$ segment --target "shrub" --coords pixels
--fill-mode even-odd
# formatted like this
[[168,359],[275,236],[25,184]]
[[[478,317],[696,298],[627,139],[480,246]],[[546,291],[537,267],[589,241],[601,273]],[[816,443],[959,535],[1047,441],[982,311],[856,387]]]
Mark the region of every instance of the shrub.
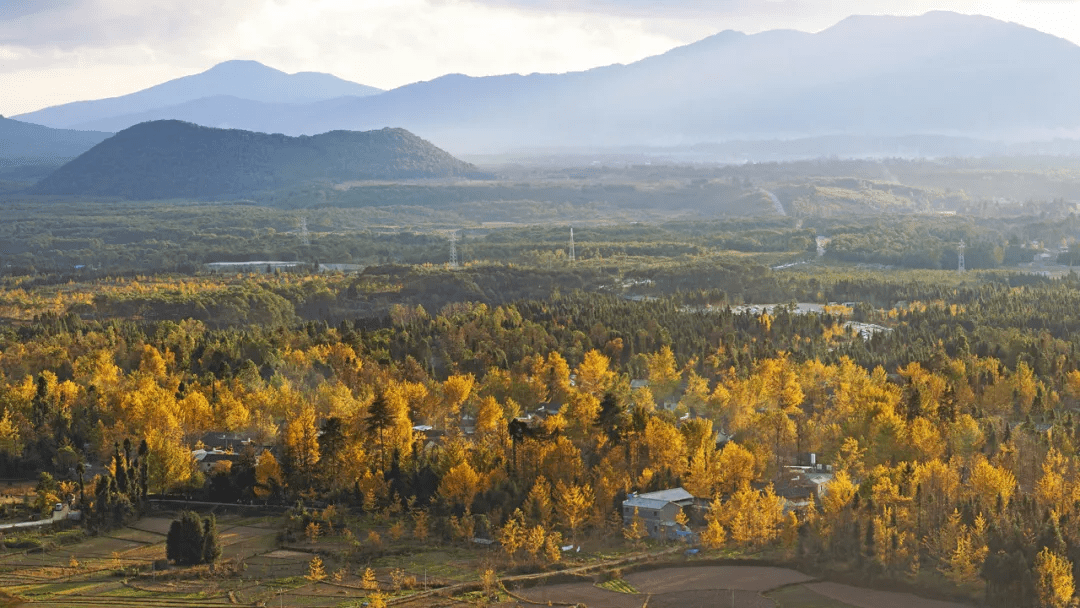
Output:
[[166,542],[166,554],[168,559],[179,565],[192,565],[202,563],[212,563],[221,557],[222,550],[214,516],[202,520],[194,511],[184,511],[178,520],[173,521],[168,532]]

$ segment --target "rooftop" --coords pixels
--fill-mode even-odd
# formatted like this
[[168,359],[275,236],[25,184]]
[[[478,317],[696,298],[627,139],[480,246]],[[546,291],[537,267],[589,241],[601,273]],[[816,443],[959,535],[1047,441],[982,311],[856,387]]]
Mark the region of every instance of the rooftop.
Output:
[[658,510],[663,508],[672,501],[645,498],[631,495],[623,503],[624,506],[642,509]]
[[642,494],[631,494],[622,504],[626,506],[649,509],[660,509],[670,503],[692,503],[694,499],[693,495],[681,487],[677,488]]
[[682,487],[642,494],[636,494],[640,498],[662,500],[668,502],[677,502],[685,500],[693,500],[694,496]]

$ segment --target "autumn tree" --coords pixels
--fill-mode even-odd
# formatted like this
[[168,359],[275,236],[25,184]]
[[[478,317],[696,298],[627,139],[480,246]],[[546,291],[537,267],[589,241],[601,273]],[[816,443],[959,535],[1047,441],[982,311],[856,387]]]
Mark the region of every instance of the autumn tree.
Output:
[[591,515],[593,507],[594,496],[590,487],[573,484],[565,484],[561,481],[556,485],[555,492],[556,499],[555,504],[560,521],[575,539],[578,531]]
[[475,496],[480,489],[480,479],[476,472],[469,463],[463,461],[448,470],[439,483],[438,494],[449,506],[458,506],[467,510],[471,505]]
[[266,498],[272,495],[275,491],[279,491],[282,486],[282,477],[280,467],[276,459],[269,450],[265,450],[258,455],[256,460],[254,494],[260,498]]
[[1047,608],[1065,608],[1073,605],[1072,599],[1074,591],[1073,567],[1069,560],[1052,551],[1045,546],[1035,559],[1035,566],[1036,588],[1040,605]]
[[582,363],[576,368],[577,384],[578,389],[594,398],[597,403],[606,391],[610,390],[616,378],[615,374],[610,368],[610,360],[598,350],[591,350],[586,352]]
[[671,346],[665,345],[658,352],[646,355],[648,368],[648,377],[653,394],[660,400],[666,399],[674,393],[681,379],[680,373]]
[[315,468],[320,459],[317,428],[314,407],[307,405],[296,413],[287,424],[284,437],[285,450],[291,467],[306,486],[310,487],[315,473]]
[[500,545],[509,558],[513,558],[520,548],[526,543],[528,531],[524,520],[524,516],[521,510],[517,509],[506,522],[499,531],[498,538]]
[[327,576],[323,562],[319,556],[314,556],[309,564],[308,572],[304,577],[313,582],[318,582],[324,580]]
[[463,406],[471,397],[475,384],[475,377],[471,374],[466,375],[451,375],[442,385],[442,391],[444,398],[444,404],[442,415],[443,428],[449,428],[450,424],[455,424]]

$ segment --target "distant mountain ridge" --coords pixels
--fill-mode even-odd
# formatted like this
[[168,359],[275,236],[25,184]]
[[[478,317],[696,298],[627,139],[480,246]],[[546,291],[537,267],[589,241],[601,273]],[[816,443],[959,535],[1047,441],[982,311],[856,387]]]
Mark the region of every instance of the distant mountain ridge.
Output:
[[160,120],[178,120],[215,128],[229,129],[241,124],[250,124],[252,116],[261,116],[265,119],[260,123],[267,128],[261,132],[282,132],[271,128],[279,121],[285,120],[297,104],[266,102],[247,99],[226,95],[215,95],[168,106],[154,108],[141,112],[101,118],[80,123],[79,128],[118,132],[136,124]]
[[313,136],[292,137],[246,131],[214,129],[177,121],[156,121],[136,125],[109,138],[39,182],[31,191],[36,194],[102,196],[142,200],[170,198],[214,198],[240,196],[316,181],[385,180],[483,177],[477,169],[403,129],[386,129],[364,132],[335,131]]
[[913,136],[965,138],[1008,143],[1080,138],[1080,46],[1033,29],[985,17],[935,11],[919,17],[855,16],[816,34],[779,30],[750,35],[730,31],[627,65],[614,65],[573,73],[472,77],[454,74],[364,97],[342,96],[307,102],[254,101],[221,96],[192,99],[135,113],[117,114],[78,123],[100,129],[120,129],[147,119],[180,118],[201,124],[293,135],[401,126],[458,154],[483,154],[525,149],[663,147],[742,141],[795,140],[826,137],[858,137],[872,140]]
[[0,117],[0,167],[36,164],[37,165],[60,165],[77,156],[91,147],[110,137],[113,133],[56,129],[34,124]]
[[[132,94],[100,100],[75,102],[51,107],[17,116],[21,120],[56,128],[95,129],[94,124],[121,116],[141,115],[165,108],[211,98],[228,97],[266,104],[301,104],[342,97],[360,97],[381,93],[381,89],[344,80],[329,74],[310,72],[288,74],[254,61],[236,60],[221,63],[201,73],[172,80]],[[146,120],[131,122],[119,121],[119,130]],[[154,118],[178,118],[167,115]]]

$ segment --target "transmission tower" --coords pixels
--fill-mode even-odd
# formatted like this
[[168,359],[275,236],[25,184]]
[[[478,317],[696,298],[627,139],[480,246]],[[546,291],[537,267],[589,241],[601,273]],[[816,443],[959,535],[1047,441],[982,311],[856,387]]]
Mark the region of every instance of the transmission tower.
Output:
[[961,240],[957,248],[958,252],[958,273],[962,273],[965,272],[965,261],[964,256],[965,244],[963,240]]
[[569,262],[576,262],[576,256],[574,238],[573,228],[571,226],[570,231],[569,256]]
[[452,268],[458,268],[458,258],[456,245],[457,239],[456,230],[449,233],[450,252],[449,267]]
[[299,233],[299,237],[301,244],[306,246],[310,245],[310,242],[306,216],[300,218]]

